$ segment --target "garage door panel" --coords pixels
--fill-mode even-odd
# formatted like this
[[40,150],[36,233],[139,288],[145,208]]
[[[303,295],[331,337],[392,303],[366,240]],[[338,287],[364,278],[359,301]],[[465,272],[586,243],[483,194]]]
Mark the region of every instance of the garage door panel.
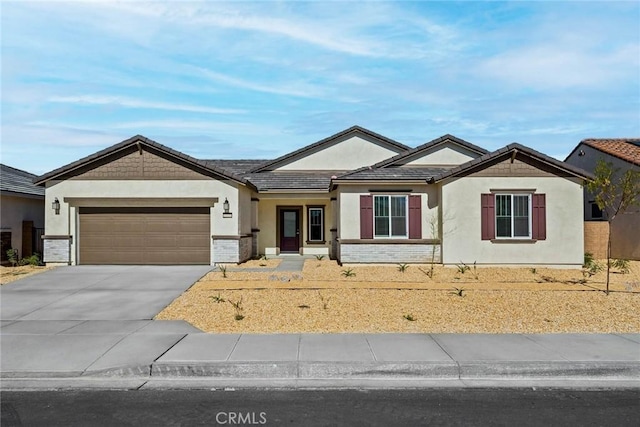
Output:
[[80,208],[80,251],[79,264],[210,264],[210,217],[208,208]]

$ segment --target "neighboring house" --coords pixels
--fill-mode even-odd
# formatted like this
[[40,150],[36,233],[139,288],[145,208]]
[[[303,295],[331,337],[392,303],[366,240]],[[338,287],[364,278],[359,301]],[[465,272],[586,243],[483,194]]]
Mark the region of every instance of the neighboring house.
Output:
[[44,229],[44,211],[45,189],[32,183],[36,175],[15,168],[0,164],[0,208],[1,214],[0,223],[1,245],[1,259],[4,264],[7,260],[7,249],[17,249],[19,258],[30,256],[37,251],[42,256],[42,241],[40,237]]
[[48,206],[57,200],[62,205],[59,213],[46,209],[45,261],[52,263],[95,264],[208,264],[241,262],[259,254],[313,254],[329,256],[345,263],[424,263],[432,260],[446,264],[471,263],[482,265],[548,265],[562,267],[581,266],[583,258],[582,184],[591,174],[514,143],[492,153],[449,134],[414,149],[363,128],[356,126],[274,160],[204,160],[192,158],[139,135],[37,178],[37,184],[45,186]]
[[[612,164],[614,169],[619,169],[621,174],[630,169],[640,170],[640,138],[609,138],[605,139],[586,139],[580,142],[564,162],[594,173],[597,162],[601,159]],[[634,206],[625,213],[616,217],[611,225],[612,240],[611,253],[612,257],[616,258],[640,260],[640,206]],[[598,207],[593,197],[585,188],[584,203],[584,220],[589,221],[606,221],[603,213]]]

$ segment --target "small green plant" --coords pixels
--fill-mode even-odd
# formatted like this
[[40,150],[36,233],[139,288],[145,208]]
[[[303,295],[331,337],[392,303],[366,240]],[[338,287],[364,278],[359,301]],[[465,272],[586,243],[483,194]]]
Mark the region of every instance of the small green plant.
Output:
[[584,268],[588,268],[595,262],[593,254],[589,252],[585,252],[584,255],[584,259],[583,266]]
[[40,258],[39,254],[35,253],[34,254],[28,257],[22,258],[18,263],[18,265],[23,266],[25,265],[38,266],[40,265]]
[[470,270],[469,266],[462,262],[460,264],[456,264],[456,266],[458,270],[459,273],[464,274],[465,272]]
[[345,277],[352,277],[356,276],[356,274],[351,267],[346,269],[342,270],[341,274]]
[[315,257],[318,261],[322,261],[324,259],[325,255],[315,255]]
[[330,298],[330,297],[324,297],[320,291],[318,291],[318,295],[322,304],[323,309],[326,310],[328,309],[328,305]]
[[454,295],[461,297],[464,297],[464,288],[460,288],[454,287],[452,291],[450,292],[453,296]]
[[6,250],[7,258],[7,259],[12,266],[15,267],[18,265],[18,251],[15,249],[10,249]]
[[260,259],[260,260],[267,261],[268,259],[267,255],[265,254],[261,256]]
[[223,303],[227,301],[225,299],[221,297],[220,293],[217,294],[219,295],[211,296],[209,297],[216,303]]
[[417,320],[417,317],[412,314],[406,314],[402,317],[408,321],[412,322]]
[[235,311],[235,315],[234,317],[236,321],[244,320],[245,316],[243,315],[242,298],[242,297],[237,301],[228,300],[228,301],[233,307]]
[[408,268],[409,267],[408,264],[398,264],[397,270],[402,273],[404,273]]
[[475,280],[479,280],[479,277],[476,264],[476,261],[474,261],[473,266],[473,275]]
[[531,267],[530,272],[535,275],[537,272],[536,268],[532,268]]
[[227,278],[227,267],[221,264],[218,264],[218,268],[219,268],[223,275],[223,278]]
[[603,265],[595,261],[591,261],[589,265],[585,266],[583,270],[583,275],[587,277],[590,277],[596,274],[604,269]]
[[630,270],[629,260],[625,259],[614,259],[612,262],[612,266],[617,269],[618,269],[621,274],[627,274],[631,271]]

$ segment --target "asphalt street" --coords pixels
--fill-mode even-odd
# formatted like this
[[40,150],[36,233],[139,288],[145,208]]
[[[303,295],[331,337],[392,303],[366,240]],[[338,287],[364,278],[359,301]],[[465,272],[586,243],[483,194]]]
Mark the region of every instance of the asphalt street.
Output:
[[62,391],[2,392],[2,426],[156,426],[227,425],[350,426],[420,426],[424,425],[481,426],[636,426],[640,424],[640,389],[600,390],[530,389],[439,389],[405,390],[169,390],[94,391],[86,390]]

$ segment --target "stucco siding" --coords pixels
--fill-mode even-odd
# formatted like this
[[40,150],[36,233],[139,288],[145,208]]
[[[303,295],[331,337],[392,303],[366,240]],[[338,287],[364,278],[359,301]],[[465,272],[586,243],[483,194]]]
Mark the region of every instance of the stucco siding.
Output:
[[[280,194],[280,196],[260,194],[258,205],[258,229],[260,230],[258,241],[258,254],[265,254],[267,248],[277,248],[278,218],[277,213],[278,207],[301,207],[300,232],[302,236],[301,245],[302,248],[309,248],[305,251],[310,254],[315,250],[319,253],[329,253],[332,235],[330,231],[333,217],[333,206],[331,202],[329,194],[324,194],[320,196],[309,194],[292,195],[288,197]],[[308,242],[308,215],[307,208],[310,206],[317,207],[324,206],[324,235],[325,243],[312,243]]]
[[[45,209],[46,235],[74,235],[71,253],[71,262],[75,265],[78,248],[78,208],[66,200],[88,198],[94,206],[104,206],[125,207],[135,203],[138,207],[146,199],[154,199],[151,203],[160,206],[180,206],[181,199],[202,199],[204,203],[210,203],[211,199],[219,199],[211,208],[211,235],[234,236],[240,235],[239,222],[239,192],[237,186],[229,181],[209,180],[180,180],[176,181],[146,180],[129,180],[125,181],[111,180],[66,180],[47,182],[45,206],[50,206],[56,197],[61,203],[60,215],[55,215],[52,209]],[[226,198],[229,202],[233,218],[223,218],[223,202]],[[215,250],[211,250],[212,264]],[[197,204],[197,200],[191,202]]]
[[44,227],[44,221],[45,209],[44,198],[11,196],[3,194],[0,199],[1,213],[0,222],[2,231],[6,231],[11,232],[11,242],[12,248],[17,249],[21,258],[22,256],[22,221],[33,221],[34,227],[40,228]]
[[391,150],[373,142],[368,141],[361,137],[355,136],[327,147],[319,151],[310,154],[279,167],[278,170],[353,170],[365,166],[371,165],[396,155],[399,152]]
[[[583,232],[582,203],[583,192],[580,180],[556,177],[536,178],[516,177],[509,178],[489,177],[465,177],[451,180],[443,185],[442,190],[443,243],[442,250],[443,263],[448,264],[465,263],[531,265],[581,266],[583,260],[584,239]],[[503,189],[507,190],[524,189],[546,194],[546,240],[540,240],[530,243],[497,243],[487,240],[481,240],[481,194]]]
[[438,191],[437,186],[433,185],[409,184],[397,184],[384,186],[371,184],[366,186],[362,185],[344,186],[338,187],[339,194],[338,198],[340,213],[338,231],[338,237],[342,240],[360,239],[360,196],[363,195],[373,194],[368,190],[375,188],[377,194],[385,194],[385,190],[389,190],[387,194],[408,194],[406,193],[397,193],[398,190],[403,190],[412,189],[411,194],[420,194],[422,199],[421,204],[421,219],[422,239],[438,239],[437,232],[433,234],[431,224],[433,220],[436,231],[438,227]]
[[451,166],[458,165],[479,157],[478,154],[454,144],[444,144],[431,151],[430,151],[419,157],[412,159],[405,164],[409,166],[421,166],[428,165]]

